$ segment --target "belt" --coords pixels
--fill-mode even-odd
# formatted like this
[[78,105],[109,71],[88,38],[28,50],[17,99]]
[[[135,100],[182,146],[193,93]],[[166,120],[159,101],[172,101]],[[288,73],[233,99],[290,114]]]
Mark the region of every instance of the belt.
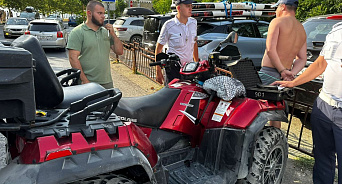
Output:
[[337,101],[333,99],[327,94],[325,92],[321,91],[319,95],[320,98],[331,106],[339,108],[342,108],[342,102]]

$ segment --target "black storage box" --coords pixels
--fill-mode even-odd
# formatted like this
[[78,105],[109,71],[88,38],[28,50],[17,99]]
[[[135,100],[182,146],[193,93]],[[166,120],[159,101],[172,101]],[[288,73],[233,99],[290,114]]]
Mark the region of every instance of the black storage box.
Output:
[[258,73],[254,65],[252,60],[248,59],[241,59],[237,62],[230,66],[228,66],[228,70],[233,73],[233,77],[237,79],[243,83],[246,89],[246,95],[248,98],[257,99],[261,99],[273,101],[281,101],[285,99],[286,95],[289,95],[291,91],[290,89],[286,88],[280,90],[279,91],[277,86],[262,85],[261,82],[262,83]]
[[0,45],[0,112],[0,119],[5,118],[21,118],[26,122],[35,121],[35,97],[34,93],[33,72],[33,62],[32,57],[30,52],[21,48],[9,47]]
[[[247,97],[254,99],[262,99],[274,101],[281,101],[285,99],[289,94],[290,93],[290,89],[289,88],[285,88],[280,90],[278,90],[276,86],[269,87],[267,86],[263,87],[261,84],[260,86],[254,87],[246,88],[246,93]],[[274,87],[276,88],[271,88]]]

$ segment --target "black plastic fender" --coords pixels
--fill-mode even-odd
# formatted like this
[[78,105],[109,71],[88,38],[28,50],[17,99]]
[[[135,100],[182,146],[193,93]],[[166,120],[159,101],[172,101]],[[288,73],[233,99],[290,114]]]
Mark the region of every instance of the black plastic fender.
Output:
[[156,178],[150,165],[146,157],[135,147],[124,147],[122,148],[118,148],[103,150],[89,152],[56,159],[39,164],[18,164],[18,158],[14,159],[11,163],[4,168],[0,170],[0,183],[7,184],[7,183],[12,184],[35,183],[51,184],[58,183],[66,183],[71,182],[109,172],[118,170],[132,166],[139,165],[143,167],[150,179],[151,183],[157,183]]
[[252,159],[253,157],[255,145],[255,141],[260,132],[268,121],[277,121],[288,122],[288,120],[286,114],[283,110],[276,110],[278,111],[273,111],[261,112],[252,123],[246,130],[245,134],[245,138],[243,144],[241,160],[241,163],[239,169],[238,175],[238,179],[242,179],[246,177],[248,174],[253,161]]

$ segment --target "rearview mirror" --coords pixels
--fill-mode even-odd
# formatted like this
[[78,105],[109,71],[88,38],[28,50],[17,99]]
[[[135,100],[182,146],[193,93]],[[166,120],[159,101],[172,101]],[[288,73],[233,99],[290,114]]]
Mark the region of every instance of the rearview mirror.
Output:
[[226,38],[218,44],[216,48],[213,51],[219,52],[221,48],[222,45],[226,43],[237,43],[238,39],[238,34],[236,32],[232,31],[233,32],[230,32]]
[[238,39],[238,35],[235,31],[231,31],[233,32],[230,32],[226,38],[222,43],[237,43]]

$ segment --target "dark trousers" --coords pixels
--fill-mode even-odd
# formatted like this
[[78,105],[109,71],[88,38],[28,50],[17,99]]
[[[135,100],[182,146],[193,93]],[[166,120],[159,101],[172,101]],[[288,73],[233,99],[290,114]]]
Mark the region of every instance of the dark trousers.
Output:
[[313,180],[314,184],[333,184],[335,174],[336,158],[335,154],[337,153],[338,167],[339,173],[338,171],[339,184],[342,184],[342,109],[331,106],[324,101],[318,97],[315,102],[313,108],[311,116],[312,134],[313,138],[314,150],[314,154],[315,162],[313,172]]

